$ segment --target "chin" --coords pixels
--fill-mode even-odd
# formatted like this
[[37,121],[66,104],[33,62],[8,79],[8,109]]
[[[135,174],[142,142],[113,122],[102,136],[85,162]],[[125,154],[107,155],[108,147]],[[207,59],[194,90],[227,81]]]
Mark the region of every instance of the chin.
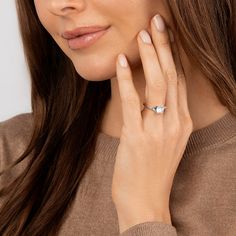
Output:
[[91,57],[87,62],[80,59],[80,61],[73,61],[73,66],[74,64],[75,69],[80,76],[86,80],[91,81],[101,81],[110,79],[116,76],[116,58],[111,59],[107,58],[107,59],[103,57],[103,59],[97,60],[93,60]]

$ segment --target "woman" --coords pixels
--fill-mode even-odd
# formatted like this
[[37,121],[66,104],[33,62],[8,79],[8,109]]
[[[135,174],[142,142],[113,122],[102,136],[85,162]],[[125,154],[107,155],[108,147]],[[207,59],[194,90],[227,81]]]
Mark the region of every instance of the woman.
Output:
[[[54,0],[42,1],[17,0],[17,7],[24,48],[32,82],[32,114],[22,114],[1,123],[1,195],[4,199],[0,212],[0,234],[5,236],[14,235],[116,235],[128,236],[135,235],[234,235],[236,228],[236,176],[235,172],[236,162],[236,81],[236,47],[235,0],[194,1],[190,0],[161,1],[138,0],[134,1],[82,0],[65,1]],[[13,171],[13,166],[19,169]]]

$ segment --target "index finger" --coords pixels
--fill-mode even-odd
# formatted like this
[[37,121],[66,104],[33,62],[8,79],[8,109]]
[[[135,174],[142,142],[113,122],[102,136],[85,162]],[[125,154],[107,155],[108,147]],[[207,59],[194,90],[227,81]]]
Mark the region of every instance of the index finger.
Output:
[[119,54],[116,65],[118,83],[121,101],[122,107],[123,121],[125,126],[129,128],[129,129],[136,130],[141,127],[142,122],[141,109],[141,105],[140,101],[139,96],[136,90],[133,82],[132,73],[127,60],[126,56],[123,54]]

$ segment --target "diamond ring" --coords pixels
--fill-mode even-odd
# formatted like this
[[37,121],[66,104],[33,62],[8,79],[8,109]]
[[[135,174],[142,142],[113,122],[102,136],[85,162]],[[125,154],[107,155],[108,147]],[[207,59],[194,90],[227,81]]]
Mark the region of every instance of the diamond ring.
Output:
[[167,107],[163,105],[153,106],[154,107],[149,107],[144,104],[143,104],[145,108],[146,108],[153,111],[158,114],[164,113],[164,112]]

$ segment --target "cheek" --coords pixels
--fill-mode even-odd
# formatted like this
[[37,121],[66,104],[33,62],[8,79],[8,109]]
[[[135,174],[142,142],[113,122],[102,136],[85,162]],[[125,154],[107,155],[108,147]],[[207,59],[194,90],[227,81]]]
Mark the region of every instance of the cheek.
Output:
[[75,51],[69,50],[67,45],[66,47],[63,46],[65,54],[70,58],[76,70],[84,79],[93,81],[97,81],[110,79],[116,75],[116,63],[117,57],[119,53],[125,53],[127,56],[131,65],[136,64],[139,59],[139,54],[138,45],[136,39],[136,33],[128,33],[130,34],[121,33],[116,27],[111,27],[111,30],[106,36],[96,43],[88,48],[80,50]]
[[88,80],[97,81],[103,80],[110,79],[116,75],[116,63],[117,57],[119,53],[123,53],[127,55],[130,65],[130,66],[135,65],[140,62],[140,58],[139,54],[138,45],[136,37],[138,32],[143,28],[147,27],[148,23],[148,20],[143,19],[141,23],[141,20],[131,21],[125,15],[121,20],[121,18],[116,22],[112,23],[111,31],[107,35],[94,45],[84,50],[72,51],[67,50],[66,54],[70,57],[75,67],[77,72],[84,78]]
[[[150,13],[144,6],[135,2],[123,0],[118,2],[113,0],[107,0],[106,7],[104,5],[104,13],[102,8],[98,9],[109,21],[112,26],[110,32],[100,42],[93,46],[84,50],[69,52],[69,55],[78,73],[85,79],[94,81],[110,79],[116,75],[116,60],[119,53],[123,53],[127,55],[131,67],[141,64],[137,41],[136,37],[140,30],[149,27],[150,19],[152,15]],[[111,6],[112,4],[114,8],[107,8],[107,6]],[[142,3],[145,1],[138,1]]]
[[45,23],[47,22],[47,17],[51,17],[47,14],[46,6],[45,3],[41,0],[34,0],[35,9],[37,13],[37,15],[42,25],[47,29],[47,27]]
[[60,37],[59,33],[63,31],[60,24],[58,22],[56,17],[51,15],[44,10],[43,1],[39,5],[39,0],[35,2],[38,16],[42,24],[60,48],[72,62],[77,72],[86,80],[97,81],[110,79],[116,75],[116,60],[119,53],[125,53],[127,56],[131,66],[137,64],[140,60],[139,52],[136,37],[138,32],[142,29],[148,27],[149,18],[146,11],[141,7],[134,9],[133,5],[138,6],[137,3],[131,4],[132,1],[128,2],[125,0],[121,0],[125,3],[117,4],[117,0],[103,0],[104,7],[97,3],[97,9],[99,9],[99,14],[104,16],[104,22],[108,22],[111,26],[110,31],[89,48],[78,50],[72,50],[69,48],[66,40]]

